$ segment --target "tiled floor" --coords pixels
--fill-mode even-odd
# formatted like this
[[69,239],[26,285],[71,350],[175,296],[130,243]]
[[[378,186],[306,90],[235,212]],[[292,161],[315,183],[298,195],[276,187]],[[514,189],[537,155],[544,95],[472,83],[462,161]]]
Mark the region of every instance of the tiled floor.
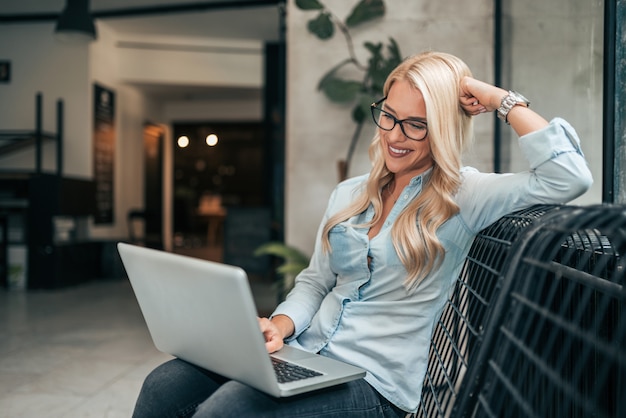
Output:
[[[127,279],[91,281],[74,287],[51,291],[21,292],[0,290],[0,417],[64,417],[130,417],[141,383],[150,370],[170,357],[157,351],[153,345]],[[260,310],[272,309],[273,294],[270,286],[251,283]]]

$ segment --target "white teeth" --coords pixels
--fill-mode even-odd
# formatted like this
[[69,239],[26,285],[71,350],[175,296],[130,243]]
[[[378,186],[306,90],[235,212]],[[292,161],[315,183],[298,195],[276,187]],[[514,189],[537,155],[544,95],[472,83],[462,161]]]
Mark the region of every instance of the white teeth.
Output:
[[403,150],[397,149],[393,147],[389,146],[390,150],[395,153],[405,154],[409,152],[409,150]]

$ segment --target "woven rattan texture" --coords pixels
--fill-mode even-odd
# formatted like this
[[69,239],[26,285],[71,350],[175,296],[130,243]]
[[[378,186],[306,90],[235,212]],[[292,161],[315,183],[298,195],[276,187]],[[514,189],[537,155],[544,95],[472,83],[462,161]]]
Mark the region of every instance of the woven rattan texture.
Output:
[[481,417],[626,417],[626,293],[625,289],[626,247],[626,207],[597,206],[585,208],[568,208],[548,218],[524,243],[505,278],[511,283],[498,317],[499,321],[486,364],[486,374],[480,385],[479,399],[471,415]]
[[441,318],[435,328],[431,343],[428,368],[422,391],[422,398],[417,416],[424,417],[449,416],[461,388],[461,384],[472,356],[478,352],[481,346],[486,322],[492,309],[492,303],[499,293],[501,286],[501,274],[506,265],[511,246],[523,231],[531,226],[547,213],[558,208],[557,206],[535,206],[529,209],[507,215],[500,219],[477,235],[468,254],[465,264],[458,278],[451,297],[444,309]]
[[483,231],[476,237],[449,301],[435,329],[431,343],[428,369],[417,417],[626,417],[626,292],[625,288],[626,250],[626,206],[599,205],[586,207],[564,206],[538,206],[505,216]]

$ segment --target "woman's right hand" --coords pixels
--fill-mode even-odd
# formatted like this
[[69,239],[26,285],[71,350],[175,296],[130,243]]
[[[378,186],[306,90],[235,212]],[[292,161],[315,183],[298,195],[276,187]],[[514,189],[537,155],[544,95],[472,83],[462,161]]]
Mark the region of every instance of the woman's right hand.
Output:
[[283,347],[285,338],[293,334],[295,327],[292,320],[285,315],[277,315],[271,319],[265,318],[258,318],[259,326],[264,336],[266,343],[265,343],[268,353],[272,353],[279,350]]
[[492,112],[499,107],[501,99],[508,93],[507,91],[471,77],[466,76],[461,80],[460,91],[460,101],[462,106],[467,113],[472,115],[476,115],[480,113]]
[[[475,115],[485,112],[492,112],[499,108],[502,100],[508,93],[508,91],[476,79],[466,76],[461,80],[460,87],[460,101],[461,105],[468,115]],[[508,114],[507,121],[520,137],[543,128],[548,125],[547,121],[528,107],[524,106],[514,106]]]

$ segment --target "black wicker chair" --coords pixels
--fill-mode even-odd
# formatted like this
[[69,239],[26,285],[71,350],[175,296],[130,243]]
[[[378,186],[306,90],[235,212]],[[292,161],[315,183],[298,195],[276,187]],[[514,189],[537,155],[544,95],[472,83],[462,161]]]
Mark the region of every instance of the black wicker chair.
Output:
[[626,257],[626,207],[600,205],[587,207],[563,206],[538,206],[506,216],[487,228],[475,239],[453,293],[433,334],[428,370],[417,415],[424,417],[609,417],[626,416],[626,300],[625,279]]

